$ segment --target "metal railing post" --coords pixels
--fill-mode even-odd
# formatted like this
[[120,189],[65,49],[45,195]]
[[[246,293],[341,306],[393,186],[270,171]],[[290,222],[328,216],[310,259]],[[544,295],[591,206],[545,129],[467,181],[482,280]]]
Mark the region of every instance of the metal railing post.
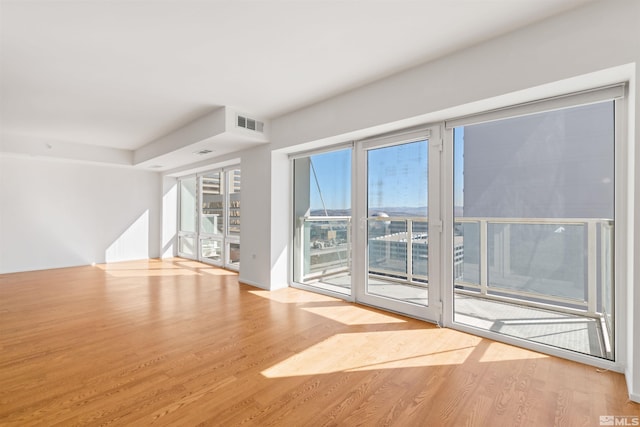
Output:
[[488,287],[488,240],[488,220],[479,220],[480,236],[480,263],[479,267],[480,273],[480,290],[482,295],[487,295]]
[[588,221],[587,224],[587,310],[588,314],[595,315],[597,307],[597,229],[595,221]]
[[347,267],[349,272],[351,272],[352,265],[351,248],[351,219],[350,217],[347,221],[346,237],[347,253]]
[[406,271],[407,276],[407,280],[409,283],[413,282],[413,254],[412,256],[413,248],[413,223],[411,219],[407,219],[406,222],[407,237],[407,241],[406,258],[407,258],[406,265],[407,273]]

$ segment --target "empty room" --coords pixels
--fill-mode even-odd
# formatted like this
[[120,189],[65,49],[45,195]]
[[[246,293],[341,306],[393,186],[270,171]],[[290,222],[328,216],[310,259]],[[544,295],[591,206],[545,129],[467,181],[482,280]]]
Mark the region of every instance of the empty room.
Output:
[[640,0],[0,0],[0,425],[425,426],[640,426],[640,169],[640,87]]

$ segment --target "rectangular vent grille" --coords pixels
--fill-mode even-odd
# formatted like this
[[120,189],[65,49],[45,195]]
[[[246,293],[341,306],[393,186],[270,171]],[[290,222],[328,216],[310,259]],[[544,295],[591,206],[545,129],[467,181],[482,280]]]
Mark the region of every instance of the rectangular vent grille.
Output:
[[242,116],[238,115],[237,118],[237,126],[253,131],[264,133],[264,123],[260,121]]

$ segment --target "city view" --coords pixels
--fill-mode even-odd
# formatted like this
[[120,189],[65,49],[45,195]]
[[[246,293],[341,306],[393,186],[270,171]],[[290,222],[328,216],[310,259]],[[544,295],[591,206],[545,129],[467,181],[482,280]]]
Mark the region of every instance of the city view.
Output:
[[[467,325],[604,358],[613,358],[613,133],[611,102],[454,129],[454,203],[453,234],[454,320]],[[367,184],[368,216],[366,220],[367,292],[413,304],[429,305],[428,158],[427,142],[423,141],[367,151]],[[302,251],[297,264],[296,281],[349,295],[356,284],[351,282],[352,251],[359,250],[351,239],[351,152],[345,151],[317,155],[295,165],[306,179],[307,202],[298,206],[298,240]]]

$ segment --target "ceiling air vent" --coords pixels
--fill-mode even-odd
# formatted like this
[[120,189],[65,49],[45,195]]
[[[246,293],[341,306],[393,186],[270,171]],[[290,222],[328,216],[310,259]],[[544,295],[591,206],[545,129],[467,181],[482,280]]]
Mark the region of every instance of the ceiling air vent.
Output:
[[258,132],[263,133],[264,131],[264,123],[260,121],[242,116],[238,115],[237,118],[237,127],[241,127],[249,130]]
[[192,154],[199,155],[203,155],[208,154],[213,152],[212,150],[206,149],[202,149],[204,150],[197,151]]

